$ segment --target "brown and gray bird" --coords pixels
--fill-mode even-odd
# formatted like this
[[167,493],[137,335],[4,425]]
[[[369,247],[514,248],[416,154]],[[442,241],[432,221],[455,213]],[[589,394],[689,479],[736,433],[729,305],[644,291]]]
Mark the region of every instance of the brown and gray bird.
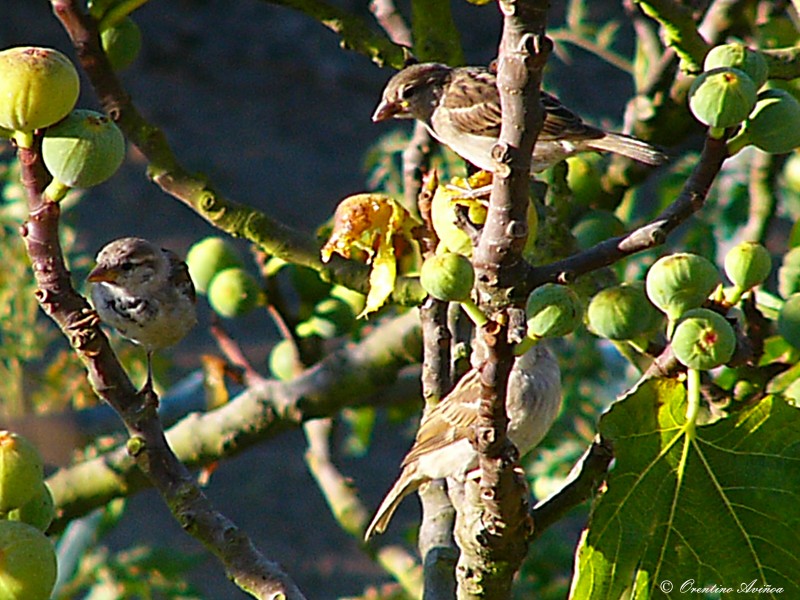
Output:
[[[386,85],[380,102],[371,119],[376,122],[391,118],[416,119],[424,123],[432,136],[474,165],[486,171],[494,171],[491,149],[499,138],[501,123],[501,107],[496,75],[486,68],[472,66],[452,68],[439,63],[423,63],[409,66],[395,74]],[[568,157],[582,152],[601,151],[616,153],[650,165],[660,165],[668,159],[667,155],[648,143],[631,136],[602,130],[587,124],[579,116],[562,105],[556,97],[541,91],[541,100],[545,115],[544,122],[533,152],[531,167],[531,173],[539,172]]]
[[[478,475],[478,455],[470,440],[473,435],[480,402],[480,374],[474,367],[462,377],[452,391],[435,406],[424,413],[413,445],[402,462],[400,475],[383,500],[365,534],[366,541],[374,534],[384,532],[401,501],[424,483],[436,479],[451,477],[460,481]],[[562,396],[559,364],[545,345],[537,345],[516,359],[510,375],[507,390],[506,407],[509,417],[508,436],[523,456],[533,449],[545,436],[559,412]]]
[[117,330],[120,334],[144,348],[147,354],[147,381],[141,391],[152,391],[151,355],[155,351],[173,345],[182,340],[196,323],[195,290],[186,264],[171,251],[159,248],[146,240],[134,237],[127,237],[110,242],[97,254],[95,267],[87,277],[93,284],[91,295],[95,309],[103,322]]

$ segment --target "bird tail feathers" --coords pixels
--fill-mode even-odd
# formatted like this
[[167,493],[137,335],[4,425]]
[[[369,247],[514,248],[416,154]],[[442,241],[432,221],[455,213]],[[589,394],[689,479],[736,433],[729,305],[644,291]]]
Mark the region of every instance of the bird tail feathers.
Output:
[[367,541],[376,533],[382,533],[387,529],[388,525],[396,510],[404,498],[418,489],[424,481],[415,477],[413,472],[406,467],[403,471],[398,479],[387,494],[379,507],[365,533],[364,540]]
[[650,144],[641,140],[623,134],[613,133],[607,133],[601,138],[590,140],[587,145],[596,150],[616,153],[649,165],[657,166],[667,161],[669,156],[661,150]]

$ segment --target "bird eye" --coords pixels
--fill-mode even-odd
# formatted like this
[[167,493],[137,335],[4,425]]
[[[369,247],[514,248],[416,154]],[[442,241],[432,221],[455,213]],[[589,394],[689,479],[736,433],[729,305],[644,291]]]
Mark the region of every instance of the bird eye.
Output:
[[409,99],[416,93],[418,88],[412,85],[407,85],[400,89],[400,97],[405,100]]
[[133,263],[126,261],[121,264],[120,267],[123,271],[129,271],[134,268],[133,267]]

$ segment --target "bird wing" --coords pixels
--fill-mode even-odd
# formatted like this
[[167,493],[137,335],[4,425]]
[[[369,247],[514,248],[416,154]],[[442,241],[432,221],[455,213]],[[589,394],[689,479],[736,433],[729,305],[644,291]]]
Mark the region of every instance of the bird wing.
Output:
[[170,267],[169,281],[182,293],[189,296],[196,303],[196,293],[194,285],[189,273],[187,264],[183,261],[173,252],[167,249],[162,249],[169,259]]
[[567,141],[599,138],[605,135],[602,131],[587,124],[575,113],[566,107],[554,96],[541,90],[540,100],[545,112],[545,118],[538,140],[545,140],[566,139]]
[[473,369],[464,375],[453,390],[435,406],[424,414],[413,446],[404,459],[402,465],[404,467],[417,460],[420,456],[440,449],[460,439],[468,439],[478,415],[480,385],[479,380],[480,375],[477,370]]
[[[502,118],[500,108],[500,100],[496,85],[496,77],[487,70],[480,68],[466,67],[454,70],[447,92],[444,96],[443,105],[448,111],[455,126],[469,134],[495,138],[499,136]],[[477,87],[473,84],[476,78],[484,82],[488,85]]]
[[[443,104],[454,124],[463,131],[470,134],[495,138],[499,137],[502,119],[500,98],[495,75],[484,68],[465,67],[454,70]],[[595,139],[604,136],[602,131],[587,124],[575,113],[567,108],[554,96],[541,90],[541,101],[544,111],[544,122],[539,136],[540,140],[570,139],[574,140]],[[485,86],[474,86],[475,79],[485,82]]]

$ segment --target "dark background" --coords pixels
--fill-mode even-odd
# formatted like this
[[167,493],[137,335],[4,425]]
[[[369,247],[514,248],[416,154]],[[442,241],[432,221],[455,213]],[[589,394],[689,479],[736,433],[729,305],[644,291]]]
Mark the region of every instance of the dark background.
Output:
[[[180,162],[190,170],[206,173],[219,190],[231,198],[258,207],[277,219],[309,232],[330,215],[341,198],[364,190],[363,156],[371,144],[396,125],[373,125],[369,119],[391,71],[379,69],[362,56],[339,49],[338,37],[305,15],[255,0],[152,1],[134,14],[145,39],[138,61],[120,76],[143,115],[165,131]],[[281,563],[311,599],[361,594],[365,585],[389,580],[363,553],[356,542],[338,528],[303,462],[304,439],[295,431],[223,464],[214,474],[207,490],[217,508],[246,530],[266,556]],[[71,216],[80,233],[79,247],[92,255],[109,240],[126,235],[144,236],[183,253],[191,244],[214,231],[201,218],[150,183],[144,175],[145,163],[133,148],[122,168],[112,180],[90,191]],[[207,598],[246,598],[228,582],[218,563],[179,529],[156,494],[147,491],[132,498],[122,524],[105,540],[113,550],[147,544],[198,554],[198,564],[190,579]],[[628,94],[609,98],[604,89],[625,90],[625,76],[574,48],[575,62],[567,67],[554,60],[546,81],[567,104],[599,122],[606,118],[618,123]],[[51,45],[74,57],[65,34],[45,1],[0,0],[0,48],[16,45]],[[380,426],[368,458],[340,460],[344,473],[354,476],[368,506],[374,508],[397,472],[397,465],[409,442],[410,428]],[[495,56],[501,22],[496,6],[477,7],[458,1],[453,4],[468,62],[487,63]],[[262,315],[231,326],[235,335],[245,336],[245,348],[259,367],[278,335]],[[180,345],[176,360],[183,369],[196,368],[197,349],[211,345],[203,321],[193,336]],[[406,523],[418,517],[414,500],[406,501],[388,535],[399,540]],[[80,107],[99,107],[85,80]],[[340,6],[366,14],[366,2],[339,2]],[[593,3],[593,10],[602,10],[617,3]],[[552,21],[558,24],[561,11],[556,7]]]

